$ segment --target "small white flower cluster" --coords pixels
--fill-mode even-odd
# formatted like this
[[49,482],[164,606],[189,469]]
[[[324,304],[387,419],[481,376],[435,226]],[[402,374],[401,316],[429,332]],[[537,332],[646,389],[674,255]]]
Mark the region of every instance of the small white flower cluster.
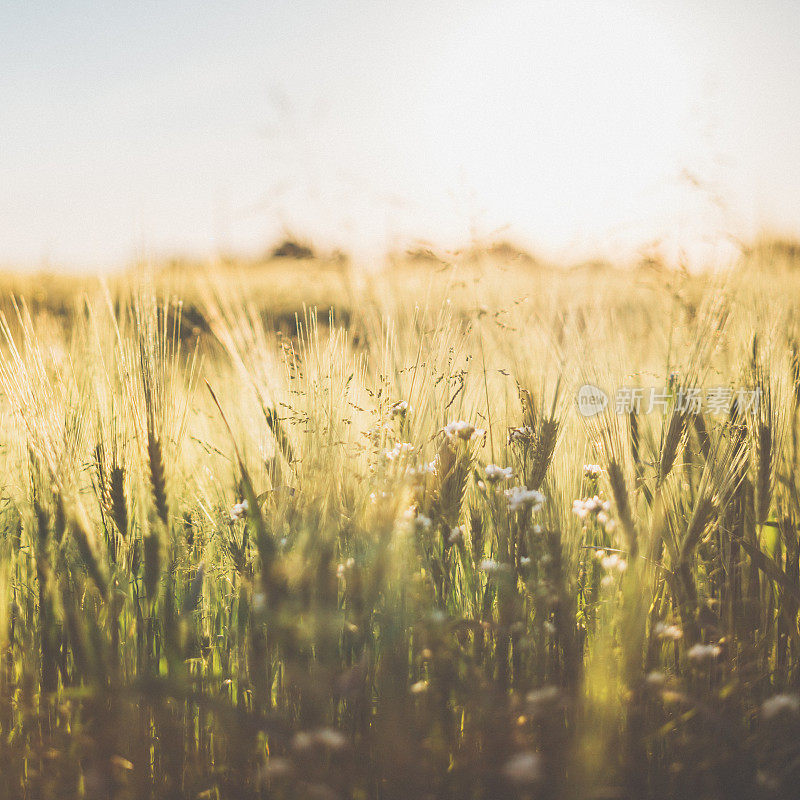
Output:
[[565,708],[565,698],[561,690],[557,686],[547,685],[528,692],[525,698],[526,708],[529,713],[534,716],[539,716],[544,712],[559,708]]
[[464,530],[463,526],[457,526],[451,529],[447,542],[448,545],[452,546],[464,540]]
[[499,562],[492,559],[484,559],[480,565],[480,570],[488,574],[498,574],[509,573],[512,567],[508,564]]
[[[591,498],[573,500],[573,511],[580,519],[584,520],[591,514],[597,515],[598,519],[601,523],[608,520],[608,513],[611,508],[610,502],[602,500],[596,495]],[[604,519],[599,518],[602,513],[604,515]]]
[[583,468],[584,472],[584,477],[594,480],[598,479],[600,475],[602,470],[600,466],[595,464],[585,464]]
[[342,580],[346,575],[347,570],[352,569],[355,565],[355,561],[352,557],[348,558],[346,562],[338,564],[337,569],[337,577]]
[[385,433],[386,434],[391,435],[393,432],[393,425],[387,421],[375,425],[364,433],[365,436],[376,445],[379,444]]
[[788,716],[794,716],[800,714],[800,696],[793,694],[777,694],[764,701],[761,707],[761,715],[766,720],[774,719],[779,717]]
[[545,501],[545,496],[537,490],[530,490],[523,486],[516,486],[505,491],[505,495],[507,499],[508,509],[511,512],[519,511],[530,508],[535,512],[539,511],[542,507]]
[[597,550],[596,557],[600,562],[602,568],[607,572],[616,571],[622,573],[627,569],[627,562],[619,553],[613,552],[609,553],[604,550]]
[[503,480],[510,480],[513,476],[513,471],[511,467],[507,467],[503,468],[493,464],[488,464],[485,469],[485,473],[486,481],[491,484],[495,484]]
[[427,462],[419,466],[410,466],[406,472],[407,477],[418,483],[423,483],[429,475],[435,472],[435,466],[433,462]]
[[601,499],[597,494],[591,498],[577,499],[573,501],[573,513],[586,524],[589,519],[593,517],[606,531],[610,533],[614,530],[615,524],[614,520],[610,518],[611,502]]
[[385,458],[390,461],[397,461],[406,456],[409,456],[415,449],[412,444],[405,442],[397,442],[391,450],[386,450],[384,454]]
[[433,524],[431,519],[425,515],[420,513],[412,506],[407,509],[403,515],[403,519],[410,525],[412,529],[418,533],[426,533],[430,531]]
[[509,443],[528,443],[532,442],[535,436],[534,430],[528,426],[518,427],[509,429]]
[[449,422],[443,430],[447,437],[452,441],[460,440],[467,441],[472,441],[482,438],[485,434],[485,430],[476,427],[470,423],[462,420]]
[[683,632],[681,628],[674,624],[668,624],[660,622],[654,626],[653,631],[654,635],[659,639],[666,640],[674,642],[680,640],[683,636]]
[[511,756],[502,769],[502,776],[510,783],[518,787],[527,787],[539,783],[543,777],[543,768],[541,756],[534,751],[524,751]]
[[405,416],[409,409],[408,401],[399,401],[390,406],[390,415],[392,418]]
[[292,762],[288,759],[271,755],[263,766],[259,768],[259,781],[270,780],[278,780],[283,779],[292,774],[293,767]]
[[292,748],[298,752],[305,752],[316,747],[332,751],[340,751],[345,749],[348,743],[347,738],[343,733],[332,728],[320,728],[313,731],[302,731],[297,733],[292,740]]
[[697,665],[702,665],[710,663],[716,660],[721,654],[721,648],[717,645],[699,643],[692,646],[687,652],[687,656],[691,661]]
[[245,518],[249,509],[247,500],[243,500],[242,502],[234,504],[230,511],[230,519],[234,521]]
[[656,690],[662,689],[666,684],[666,677],[663,672],[657,670],[653,670],[648,672],[645,678],[645,682],[648,688]]

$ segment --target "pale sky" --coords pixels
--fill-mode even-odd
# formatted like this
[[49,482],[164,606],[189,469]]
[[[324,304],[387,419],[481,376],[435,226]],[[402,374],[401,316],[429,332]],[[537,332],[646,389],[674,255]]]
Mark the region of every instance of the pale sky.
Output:
[[627,257],[661,238],[665,252],[699,258],[717,254],[727,237],[747,238],[764,227],[800,234],[800,4],[792,0],[681,0],[513,2],[383,0],[230,2],[7,0],[0,2],[0,264],[116,267],[139,254],[261,252],[286,228],[323,246],[347,248],[364,261],[419,238],[450,247],[476,236],[512,238],[551,258]]

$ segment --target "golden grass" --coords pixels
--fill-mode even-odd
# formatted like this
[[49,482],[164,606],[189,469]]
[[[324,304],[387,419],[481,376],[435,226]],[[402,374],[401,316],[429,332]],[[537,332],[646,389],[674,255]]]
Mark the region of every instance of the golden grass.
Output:
[[[138,798],[789,797],[796,784],[800,725],[800,490],[797,448],[797,314],[800,274],[751,258],[723,277],[597,267],[555,272],[529,262],[506,265],[498,254],[443,265],[411,260],[380,276],[353,272],[344,265],[223,265],[108,278],[3,278],[0,382],[0,762],[9,796]],[[688,389],[758,389],[763,403],[752,411],[733,404],[697,414],[683,403]],[[655,408],[617,409],[613,392],[620,387],[666,390]],[[610,403],[598,417],[582,419],[574,399],[584,382],[607,390]]]

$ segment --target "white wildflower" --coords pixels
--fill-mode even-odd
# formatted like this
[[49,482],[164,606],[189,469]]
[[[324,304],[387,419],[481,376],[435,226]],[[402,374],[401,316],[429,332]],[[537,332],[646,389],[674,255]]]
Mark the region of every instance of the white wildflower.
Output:
[[290,760],[284,758],[271,756],[263,768],[263,777],[269,779],[279,779],[284,778],[291,774],[292,770],[292,765]]
[[232,521],[245,518],[249,509],[247,500],[243,500],[242,502],[234,504],[230,512],[230,517]]
[[540,782],[542,778],[542,766],[541,757],[535,752],[528,751],[515,754],[503,765],[502,776],[511,783],[517,786],[528,786]]
[[510,565],[491,559],[484,559],[480,565],[480,570],[489,574],[497,574],[511,571]]
[[579,499],[575,499],[573,503],[573,511],[579,518],[583,520],[587,517],[589,512],[585,505],[585,501]]
[[347,745],[347,737],[341,732],[329,727],[317,729],[313,734],[315,741],[326,749],[334,751],[343,750]]
[[591,479],[598,479],[602,470],[600,466],[595,464],[585,464],[583,468],[585,477]]
[[486,481],[492,484],[498,483],[502,480],[507,480],[513,477],[513,471],[511,467],[503,468],[493,464],[488,464],[485,469]]
[[619,555],[616,553],[612,553],[604,556],[601,560],[601,565],[604,570],[609,571],[616,568],[617,564],[619,561]]
[[612,532],[615,526],[615,521],[610,517],[611,503],[596,495],[590,498],[576,499],[573,503],[573,513],[586,524],[589,517],[594,517],[598,524],[605,529],[608,533]]
[[407,412],[409,407],[407,401],[398,401],[391,406],[390,411],[390,415],[392,418],[400,416],[404,416]]
[[504,492],[508,503],[508,510],[512,512],[530,508],[535,512],[540,510],[545,500],[545,496],[537,490],[529,490],[524,486],[516,486]]
[[800,696],[792,694],[777,694],[764,701],[761,707],[761,715],[766,721],[780,716],[789,715],[797,715],[800,711]]
[[419,533],[429,532],[432,527],[432,520],[424,514],[420,514],[417,509],[412,506],[405,511],[402,516],[403,520],[409,524],[413,530]]
[[601,559],[601,565],[603,569],[609,572],[615,570],[621,573],[627,569],[627,561],[617,553],[612,553],[603,556]]
[[391,450],[386,450],[384,455],[387,460],[392,461],[399,460],[405,456],[409,455],[414,451],[414,447],[412,444],[405,442],[397,442]]
[[531,711],[539,711],[544,707],[552,707],[558,705],[563,705],[563,698],[561,690],[555,686],[549,685],[531,691],[527,694],[525,699]]
[[463,540],[464,536],[464,531],[463,526],[457,526],[451,529],[447,542],[451,546]]
[[485,430],[476,427],[470,423],[462,420],[451,422],[445,426],[444,431],[448,438],[452,441],[458,439],[469,441],[482,438],[485,434]]
[[680,640],[683,636],[683,631],[676,625],[672,624],[668,625],[662,622],[658,622],[653,628],[653,632],[656,637],[663,640],[676,641]]
[[364,435],[365,436],[376,444],[380,442],[384,434],[391,434],[393,429],[392,425],[388,421],[381,424],[377,424],[365,432]]
[[535,434],[533,429],[528,426],[523,426],[521,427],[513,428],[509,429],[509,443],[530,443],[534,438]]
[[717,645],[706,645],[698,643],[694,645],[687,651],[687,655],[690,660],[696,664],[704,664],[709,663],[717,659],[721,653],[721,648]]
[[428,475],[435,472],[435,466],[433,462],[429,462],[417,467],[412,466],[408,469],[406,474],[419,483],[423,483]]
[[661,671],[653,670],[646,675],[645,680],[647,686],[653,689],[658,689],[663,687],[666,681],[666,676]]
[[609,501],[603,501],[597,494],[591,498],[573,500],[573,511],[580,519],[584,519],[591,514],[596,515],[600,520],[600,514],[604,515],[601,525],[608,521],[608,513],[612,507]]

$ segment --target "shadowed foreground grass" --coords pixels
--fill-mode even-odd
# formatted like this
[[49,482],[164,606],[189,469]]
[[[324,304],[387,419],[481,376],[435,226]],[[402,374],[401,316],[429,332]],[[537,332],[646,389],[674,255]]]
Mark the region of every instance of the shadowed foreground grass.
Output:
[[[409,271],[379,280],[338,271],[315,286],[315,314],[295,275],[274,297],[264,276],[221,270],[208,276],[44,286],[20,281],[6,294],[0,365],[0,796],[38,798],[631,798],[792,798],[800,777],[800,484],[798,469],[800,278],[748,268],[724,279],[593,270],[564,274],[521,269]],[[590,382],[611,398],[603,412],[585,419],[576,411],[577,388]]]

